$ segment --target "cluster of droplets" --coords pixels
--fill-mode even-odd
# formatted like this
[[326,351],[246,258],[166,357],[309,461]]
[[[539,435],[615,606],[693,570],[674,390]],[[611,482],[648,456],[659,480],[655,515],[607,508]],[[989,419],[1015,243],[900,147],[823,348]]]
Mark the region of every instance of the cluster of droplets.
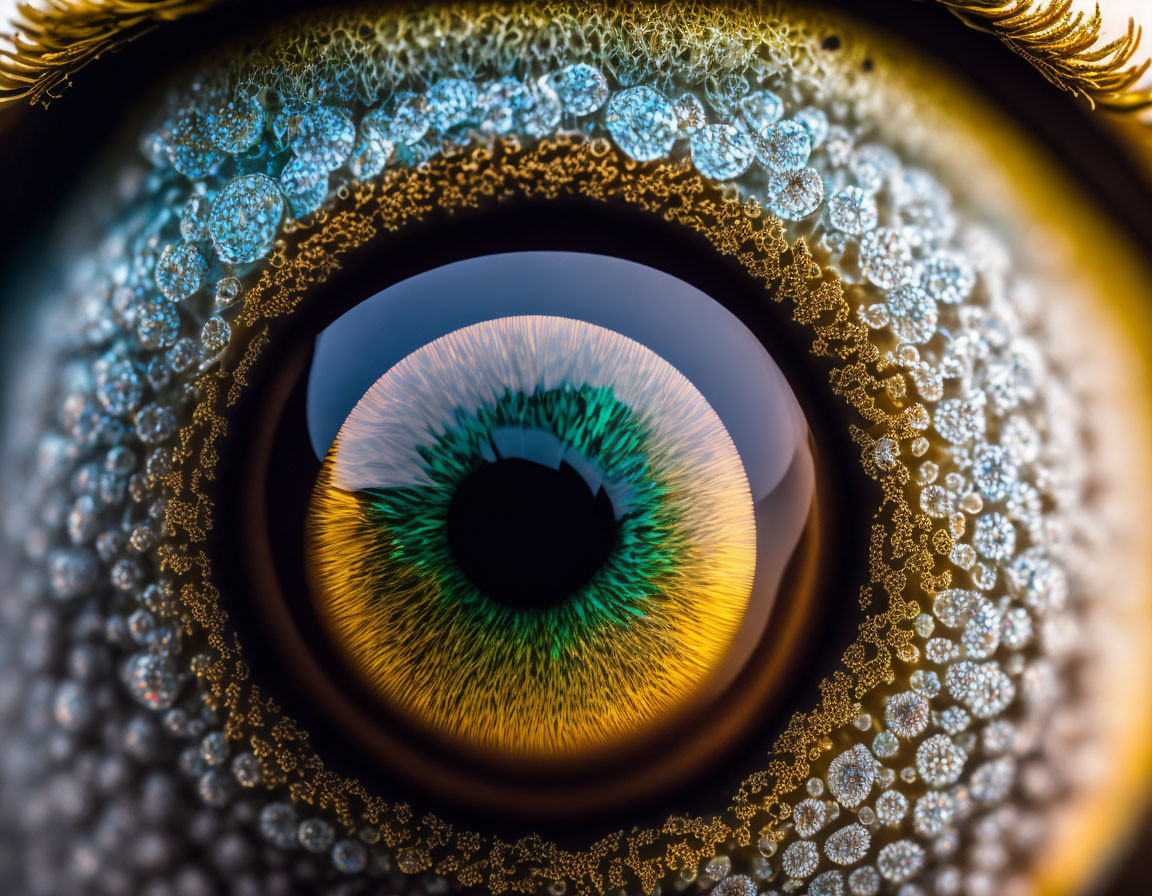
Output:
[[146,136],[145,147],[160,168],[171,168],[201,187],[186,212],[187,226],[181,228],[182,241],[165,246],[155,280],[166,297],[176,302],[196,293],[205,283],[213,265],[248,265],[267,257],[286,219],[303,217],[316,212],[343,183],[375,178],[388,166],[415,165],[448,145],[465,145],[482,135],[499,136],[515,133],[534,138],[552,134],[564,123],[572,125],[602,108],[609,94],[607,81],[600,71],[580,62],[526,82],[507,76],[479,83],[459,78],[439,79],[422,92],[398,91],[374,108],[272,97],[269,92],[249,85],[228,90],[201,85],[173,103],[178,110],[160,128]]
[[913,622],[916,650],[928,661],[886,694],[875,716],[865,712],[834,740],[843,746],[797,800],[789,824],[765,831],[749,868],[715,882],[728,857],[720,856],[681,882],[725,894],[809,893],[813,896],[866,896],[883,891],[908,896],[990,896],[1024,884],[1014,874],[1043,837],[1044,811],[1068,783],[1077,719],[1063,708],[1077,642],[1075,612],[1065,565],[1080,549],[1074,519],[1088,482],[1075,403],[1061,384],[1060,364],[1040,351],[1043,328],[1034,292],[1010,270],[1008,252],[991,231],[964,221],[947,192],[928,172],[904,165],[897,153],[805,107],[785,118],[785,103],[761,90],[733,104],[735,123],[707,124],[702,107],[691,95],[675,101],[646,87],[613,96],[606,127],[622,150],[640,160],[668,156],[686,134],[690,160],[704,177],[730,181],[817,245],[853,292],[858,314],[881,350],[886,398],[906,419],[911,437],[878,434],[872,449],[873,476],[897,478],[907,469],[915,507],[944,524],[954,543],[948,557],[954,587],[929,596],[932,608]]
[[[869,896],[885,887],[904,896],[999,893],[1014,849],[1024,850],[1040,836],[1039,815],[1021,806],[1050,800],[1059,789],[1060,741],[1049,737],[1074,642],[1068,580],[1058,560],[1072,549],[1066,517],[1082,494],[1074,414],[1035,339],[1036,302],[1009,269],[1008,254],[990,231],[968,224],[933,177],[819,109],[761,89],[720,99],[689,89],[675,99],[649,85],[612,89],[601,71],[579,62],[531,79],[440,79],[421,92],[400,91],[373,108],[277,97],[253,84],[226,90],[201,86],[174,99],[170,117],[142,142],[151,167],[140,192],[101,251],[104,290],[92,293],[92,269],[78,263],[74,291],[82,297],[79,333],[60,375],[58,412],[36,460],[22,542],[36,569],[25,608],[34,635],[20,657],[40,677],[18,717],[33,727],[26,742],[54,744],[42,757],[25,752],[6,761],[60,768],[95,737],[109,755],[139,756],[145,789],[151,768],[173,753],[224,841],[254,827],[274,852],[321,857],[342,874],[406,872],[416,859],[386,853],[372,828],[347,838],[325,817],[300,816],[294,804],[251,799],[263,776],[259,759],[230,743],[193,683],[199,658],[185,651],[176,596],[151,557],[164,534],[166,453],[196,398],[194,378],[217,362],[231,340],[231,316],[289,220],[317,212],[347,182],[376,178],[390,166],[412,166],[444,149],[510,135],[533,139],[568,129],[608,139],[636,161],[686,157],[703,177],[732,184],[814,243],[862,299],[856,310],[882,350],[887,395],[919,435],[876,437],[872,460],[877,478],[909,469],[918,507],[948,525],[955,587],[931,596],[931,611],[914,620],[915,644],[928,663],[907,676],[876,711],[836,737],[842,748],[796,799],[790,824],[764,833],[755,856],[737,848],[670,882],[674,890],[709,889],[717,896],[807,892],[813,896]],[[101,854],[101,820],[69,859],[78,881],[104,873],[148,880],[148,861],[131,873]],[[87,811],[81,777],[49,772],[64,783],[45,789],[43,814]],[[135,703],[158,718],[119,709],[99,672],[112,664]],[[269,877],[250,876],[255,891],[274,892],[287,866],[264,851]],[[146,847],[191,880],[198,872],[149,840]],[[430,892],[448,885],[433,877],[419,884]],[[321,874],[298,861],[292,874]]]

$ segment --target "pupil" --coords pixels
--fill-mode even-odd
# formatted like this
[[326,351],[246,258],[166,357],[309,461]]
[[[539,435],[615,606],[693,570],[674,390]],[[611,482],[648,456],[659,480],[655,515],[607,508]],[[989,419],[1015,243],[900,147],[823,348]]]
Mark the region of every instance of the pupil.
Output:
[[540,609],[558,604],[584,586],[608,558],[616,545],[616,523],[611,500],[602,488],[594,495],[578,472],[565,462],[557,469],[520,458],[504,458],[480,467],[460,482],[448,508],[447,529],[449,547],[460,570],[490,598],[511,608]]

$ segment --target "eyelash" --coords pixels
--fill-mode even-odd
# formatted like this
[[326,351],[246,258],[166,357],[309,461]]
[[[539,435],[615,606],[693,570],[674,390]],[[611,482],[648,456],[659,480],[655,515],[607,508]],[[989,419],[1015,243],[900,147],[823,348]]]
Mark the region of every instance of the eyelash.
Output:
[[[826,135],[819,108],[806,106],[806,115],[798,115],[797,93],[778,105],[804,120],[800,130],[775,134],[777,146],[752,140],[743,129],[724,125],[743,116],[745,128],[756,113],[723,92],[735,88],[735,79],[691,99],[663,103],[651,83],[625,88],[592,69],[560,69],[581,72],[604,98],[599,104],[574,105],[577,97],[558,96],[556,108],[543,82],[534,78],[514,81],[528,105],[524,113],[509,112],[508,119],[516,124],[505,133],[502,126],[477,128],[487,147],[474,150],[471,132],[462,146],[452,146],[411,129],[406,152],[392,129],[389,149],[367,145],[365,122],[373,120],[360,103],[345,96],[343,103],[361,116],[357,122],[344,111],[320,113],[334,125],[338,140],[308,142],[313,119],[306,113],[299,122],[269,115],[271,135],[261,126],[257,140],[276,141],[271,151],[234,144],[246,161],[238,163],[216,145],[216,166],[200,164],[207,142],[195,133],[197,127],[172,116],[176,126],[152,133],[146,146],[157,154],[153,186],[160,197],[173,180],[163,170],[169,162],[201,182],[193,187],[179,224],[181,237],[162,249],[167,238],[144,230],[135,259],[113,275],[109,315],[89,321],[96,336],[100,327],[132,325],[143,348],[167,352],[168,379],[199,378],[191,401],[172,384],[162,384],[159,369],[152,365],[146,375],[105,358],[97,362],[96,400],[114,417],[133,417],[137,436],[150,453],[144,470],[127,479],[127,490],[146,502],[159,492],[176,490],[140,519],[128,542],[140,557],[129,554],[116,559],[108,573],[114,585],[126,594],[140,589],[149,572],[141,561],[161,539],[167,541],[159,555],[166,570],[188,576],[197,560],[172,548],[172,539],[203,537],[208,513],[189,476],[199,462],[188,447],[205,437],[201,450],[210,456],[223,434],[210,432],[222,419],[211,416],[223,407],[222,389],[241,390],[246,363],[256,363],[260,336],[243,361],[235,361],[254,332],[292,307],[302,291],[277,293],[273,285],[293,282],[300,287],[323,281],[334,251],[305,258],[293,252],[304,244],[317,251],[328,235],[344,241],[344,252],[372,230],[399,224],[412,209],[393,209],[394,218],[377,217],[360,232],[350,225],[356,214],[386,199],[380,189],[356,184],[379,176],[374,164],[398,152],[400,161],[383,176],[389,188],[407,188],[415,201],[421,197],[420,177],[441,174],[443,191],[451,165],[437,166],[441,149],[457,159],[472,151],[471,169],[491,174],[529,163],[528,171],[549,170],[556,179],[549,189],[570,190],[572,170],[550,165],[549,151],[562,158],[569,151],[591,166],[620,164],[610,177],[625,179],[654,173],[647,184],[679,182],[695,190],[696,174],[704,180],[705,205],[681,197],[687,209],[710,208],[729,223],[727,250],[749,255],[743,242],[754,225],[740,220],[741,203],[764,201],[763,182],[793,172],[792,182],[768,194],[792,190],[794,197],[767,209],[802,222],[786,224],[789,238],[808,237],[827,264],[817,268],[803,241],[785,248],[778,231],[756,230],[755,248],[775,250],[775,257],[754,264],[781,263],[787,266],[759,279],[783,290],[790,286],[797,315],[817,321],[816,352],[869,359],[862,389],[851,396],[855,409],[868,418],[869,431],[853,430],[866,472],[897,494],[907,487],[910,494],[893,500],[897,509],[877,516],[907,512],[923,531],[914,537],[912,524],[895,524],[890,532],[872,536],[874,552],[886,555],[902,543],[914,544],[915,560],[904,565],[893,560],[878,562],[865,595],[889,586],[889,577],[917,568],[929,593],[937,591],[933,613],[914,614],[914,602],[889,593],[888,619],[913,622],[909,630],[894,623],[888,638],[855,644],[862,656],[865,647],[882,652],[887,660],[869,664],[857,658],[849,662],[855,692],[843,681],[825,695],[824,720],[808,728],[805,739],[790,747],[795,760],[773,790],[773,801],[723,830],[735,840],[758,840],[759,859],[744,848],[731,857],[732,882],[751,872],[762,878],[781,873],[800,881],[812,877],[820,854],[809,838],[797,838],[785,828],[779,807],[789,807],[811,793],[805,812],[818,812],[810,803],[826,786],[841,806],[857,811],[866,795],[853,792],[854,781],[868,779],[867,791],[896,775],[884,762],[925,729],[902,718],[900,707],[909,703],[928,726],[927,704],[942,693],[954,697],[951,718],[932,717],[931,722],[968,745],[962,749],[943,733],[930,734],[906,765],[935,787],[954,783],[977,741],[948,728],[962,716],[997,717],[1017,693],[1013,679],[990,659],[989,634],[981,626],[995,624],[997,640],[1010,598],[1018,599],[1042,616],[1041,594],[1028,591],[1039,576],[1059,591],[1062,572],[1047,554],[1017,551],[1015,541],[1027,528],[1016,514],[1031,515],[1040,493],[1025,488],[1003,468],[1027,466],[1032,440],[1026,422],[1008,433],[1018,437],[998,456],[977,458],[942,444],[930,445],[924,434],[932,424],[946,441],[960,445],[984,437],[982,407],[966,406],[945,389],[939,370],[927,369],[942,360],[937,348],[913,348],[939,338],[938,327],[947,326],[995,335],[992,316],[964,318],[962,308],[975,290],[997,291],[1008,274],[987,230],[966,229],[967,243],[953,241],[955,220],[945,210],[947,195],[929,175],[905,165],[898,154],[877,143],[862,144],[839,122]],[[275,770],[275,762],[313,761],[306,744],[254,747],[232,758],[232,771],[226,771],[217,761],[231,749],[226,742],[241,730],[246,737],[263,726],[248,722],[227,689],[243,667],[229,648],[218,643],[190,663],[201,682],[202,693],[193,696],[219,712],[229,727],[203,732],[171,712],[165,724],[204,736],[200,763],[190,757],[186,763],[198,772],[201,797],[210,805],[224,805],[232,795],[235,779],[245,786],[272,786],[288,782],[307,791],[319,790],[337,805],[362,798],[354,783],[328,791],[300,776]],[[181,644],[178,627],[201,631],[186,637],[189,643],[213,639],[212,625],[223,625],[220,609],[185,590],[178,598],[161,580],[140,595],[141,608],[130,617],[122,641],[136,651],[124,665],[123,676],[137,700],[152,709],[166,710],[189,696],[186,674],[161,648]],[[320,158],[336,144],[343,148],[321,166],[336,171],[350,156],[378,153],[372,164],[351,162],[353,177],[338,172],[337,181],[313,190],[310,197],[293,197],[290,183],[277,183],[251,167],[282,162],[290,147],[296,159]],[[946,647],[938,627],[962,629],[959,639],[968,655],[981,661],[980,669],[954,662],[952,677],[918,669],[898,691],[890,677],[900,668],[888,650],[905,663],[919,651],[941,665],[957,656]],[[91,587],[97,560],[76,552],[52,555],[48,562],[61,599],[83,593]],[[904,865],[924,865],[926,852],[912,837],[873,848],[880,877],[899,883]],[[603,863],[584,854],[553,858],[543,876],[569,880],[580,891],[598,888]],[[848,834],[824,843],[824,853],[838,865],[854,865],[882,835],[859,811],[855,846]],[[627,108],[621,113],[621,101],[630,99],[655,105],[669,135],[650,153],[650,141],[629,133]],[[66,441],[119,438],[115,423],[109,433],[97,431],[102,422],[92,423],[96,405],[78,400],[65,406]],[[272,803],[261,817],[267,840],[286,845],[297,835],[296,810],[286,803]],[[897,222],[900,208],[919,204],[921,237],[946,247],[928,256],[893,226],[877,229],[876,224]],[[235,209],[256,195],[256,204],[272,213],[278,225],[237,235]],[[679,845],[695,866],[708,858],[718,839],[701,821]],[[410,840],[392,854],[402,871],[413,872],[432,867],[435,853],[408,844],[421,842],[409,831]],[[299,840],[330,850],[334,836],[331,814],[305,820],[312,838],[299,828]],[[347,838],[337,843],[339,870],[366,863],[369,852],[363,843]],[[980,768],[991,801],[1008,767],[998,749],[985,746],[996,757]],[[837,743],[828,773],[803,780],[810,760],[831,742]],[[996,583],[1002,571],[1008,579],[1004,608],[975,594]],[[271,107],[276,92],[250,83],[235,95]],[[142,404],[148,381],[174,396],[172,408],[158,402]],[[179,429],[196,399],[209,430]],[[1041,664],[1030,664],[1022,656],[1011,668],[1013,678],[1042,677]],[[858,759],[862,745],[844,746],[864,737],[860,732],[881,731],[866,762]],[[1016,509],[983,514],[982,503],[1003,500],[1013,488]],[[197,620],[156,627],[154,616],[171,617],[177,607]],[[489,883],[526,889],[535,878],[500,878],[494,870]],[[169,301],[137,306],[149,287],[149,277]],[[68,524],[85,533],[90,522],[78,501]],[[964,551],[965,515],[975,522],[977,548]],[[648,887],[658,864],[647,863],[629,870]],[[998,413],[1005,413],[1030,396],[1009,394],[1006,386]],[[968,483],[966,472],[982,461],[999,468]],[[948,576],[977,578],[973,589],[947,589]],[[985,677],[986,695],[957,682],[965,675]],[[543,140],[549,152],[516,150],[517,141]],[[810,165],[801,149],[805,136],[819,155],[819,168]],[[457,90],[469,94],[468,83],[482,93],[492,80],[459,81]],[[61,699],[58,717],[80,712],[79,702]],[[1004,739],[1003,724],[988,724],[985,740]],[[475,868],[459,868],[461,884],[478,883]],[[370,815],[385,807],[389,817],[400,818],[393,806],[370,800]],[[1019,612],[1014,617],[1020,649],[1028,642]],[[419,94],[399,100],[400,110],[420,108]],[[199,349],[188,335],[191,318],[201,328]],[[848,873],[830,867],[824,879],[828,886]],[[886,303],[865,304],[865,297],[886,290]],[[980,250],[986,252],[980,272],[967,260]],[[212,280],[218,293],[209,312],[205,298]],[[279,226],[284,203],[297,217]],[[778,159],[791,151],[800,162],[783,166]],[[873,712],[848,713],[861,702],[868,702]],[[1031,537],[1039,539],[1040,519],[1030,521]],[[761,111],[776,104],[765,95],[758,96]],[[712,121],[693,134],[686,122]],[[548,117],[533,122],[532,115],[548,105]],[[175,98],[176,108],[198,95],[192,93]],[[714,182],[741,180],[735,187],[718,188]],[[349,229],[342,232],[333,224],[341,214]],[[174,456],[166,448],[189,436]],[[252,698],[256,711],[272,713],[268,706]],[[575,133],[559,136],[552,134],[559,124]],[[881,691],[894,698],[885,713]],[[802,812],[797,806],[794,831],[800,831]],[[708,153],[709,136],[723,151]],[[472,185],[470,197],[479,199],[485,191]],[[917,817],[929,817],[933,807],[926,804]],[[913,470],[908,456],[925,459]],[[253,190],[247,196],[236,188],[239,182]],[[879,206],[871,196],[888,190]],[[633,163],[638,159],[653,164],[650,170]],[[881,823],[883,813],[864,806]],[[345,809],[339,820],[344,823],[353,815]],[[532,175],[517,173],[520,186]],[[175,211],[166,197],[165,216]],[[920,287],[930,286],[939,303]],[[439,89],[446,81],[436,81],[429,92]],[[177,414],[174,402],[188,402]],[[291,107],[283,95],[274,101]],[[210,245],[218,257],[205,257]],[[821,314],[837,316],[831,325]],[[281,141],[295,128],[296,138]],[[200,155],[181,153],[190,146]],[[739,892],[735,882],[724,892]],[[392,128],[399,115],[391,109]],[[1000,309],[1007,320],[1013,309]],[[245,213],[248,228],[255,216]],[[225,669],[228,656],[237,664]],[[514,93],[513,81],[502,86]],[[555,80],[556,69],[543,76]],[[940,809],[941,818],[955,813]],[[826,272],[837,269],[839,280]],[[184,313],[173,310],[182,301]],[[820,737],[830,738],[821,748]],[[170,223],[164,233],[174,234]]]

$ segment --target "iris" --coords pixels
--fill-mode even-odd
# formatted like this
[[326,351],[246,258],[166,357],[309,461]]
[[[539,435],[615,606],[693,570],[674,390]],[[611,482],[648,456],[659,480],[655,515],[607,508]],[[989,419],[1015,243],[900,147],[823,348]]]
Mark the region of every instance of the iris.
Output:
[[[634,340],[584,321],[538,315],[500,318],[450,332],[408,356],[379,379],[350,413],[324,462],[313,499],[308,533],[318,610],[352,666],[389,705],[441,735],[489,750],[550,756],[604,745],[652,726],[700,696],[736,640],[752,593],[756,559],[755,515],[744,465],[719,417],[696,388],[674,367]],[[525,555],[529,545],[496,541],[499,526],[514,533],[536,528],[526,541],[547,542],[553,561]],[[541,491],[588,510],[589,528],[579,531]],[[560,541],[540,530],[560,523]]]
[[337,655],[383,705],[436,737],[490,756],[527,756],[551,762],[620,746],[679,722],[731,685],[763,635],[785,569],[808,521],[815,480],[804,418],[787,381],[759,340],[716,300],[673,276],[623,259],[571,252],[517,252],[455,262],[399,282],[348,310],[317,337],[307,381],[307,430],[321,465],[310,502],[306,536],[311,599]]

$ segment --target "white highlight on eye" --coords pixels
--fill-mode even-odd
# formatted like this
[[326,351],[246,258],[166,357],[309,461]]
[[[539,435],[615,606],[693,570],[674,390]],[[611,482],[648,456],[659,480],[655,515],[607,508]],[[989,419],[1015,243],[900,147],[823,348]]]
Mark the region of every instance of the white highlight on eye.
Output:
[[471,413],[508,391],[525,394],[566,387],[611,387],[616,398],[634,411],[651,429],[662,454],[699,476],[724,478],[723,469],[739,468],[745,494],[749,491],[741,460],[720,418],[689,380],[662,358],[632,339],[590,323],[549,316],[517,316],[476,324],[442,336],[399,362],[372,386],[346,420],[338,438],[333,483],[348,490],[433,484],[417,449],[434,435],[452,428],[457,412]]

